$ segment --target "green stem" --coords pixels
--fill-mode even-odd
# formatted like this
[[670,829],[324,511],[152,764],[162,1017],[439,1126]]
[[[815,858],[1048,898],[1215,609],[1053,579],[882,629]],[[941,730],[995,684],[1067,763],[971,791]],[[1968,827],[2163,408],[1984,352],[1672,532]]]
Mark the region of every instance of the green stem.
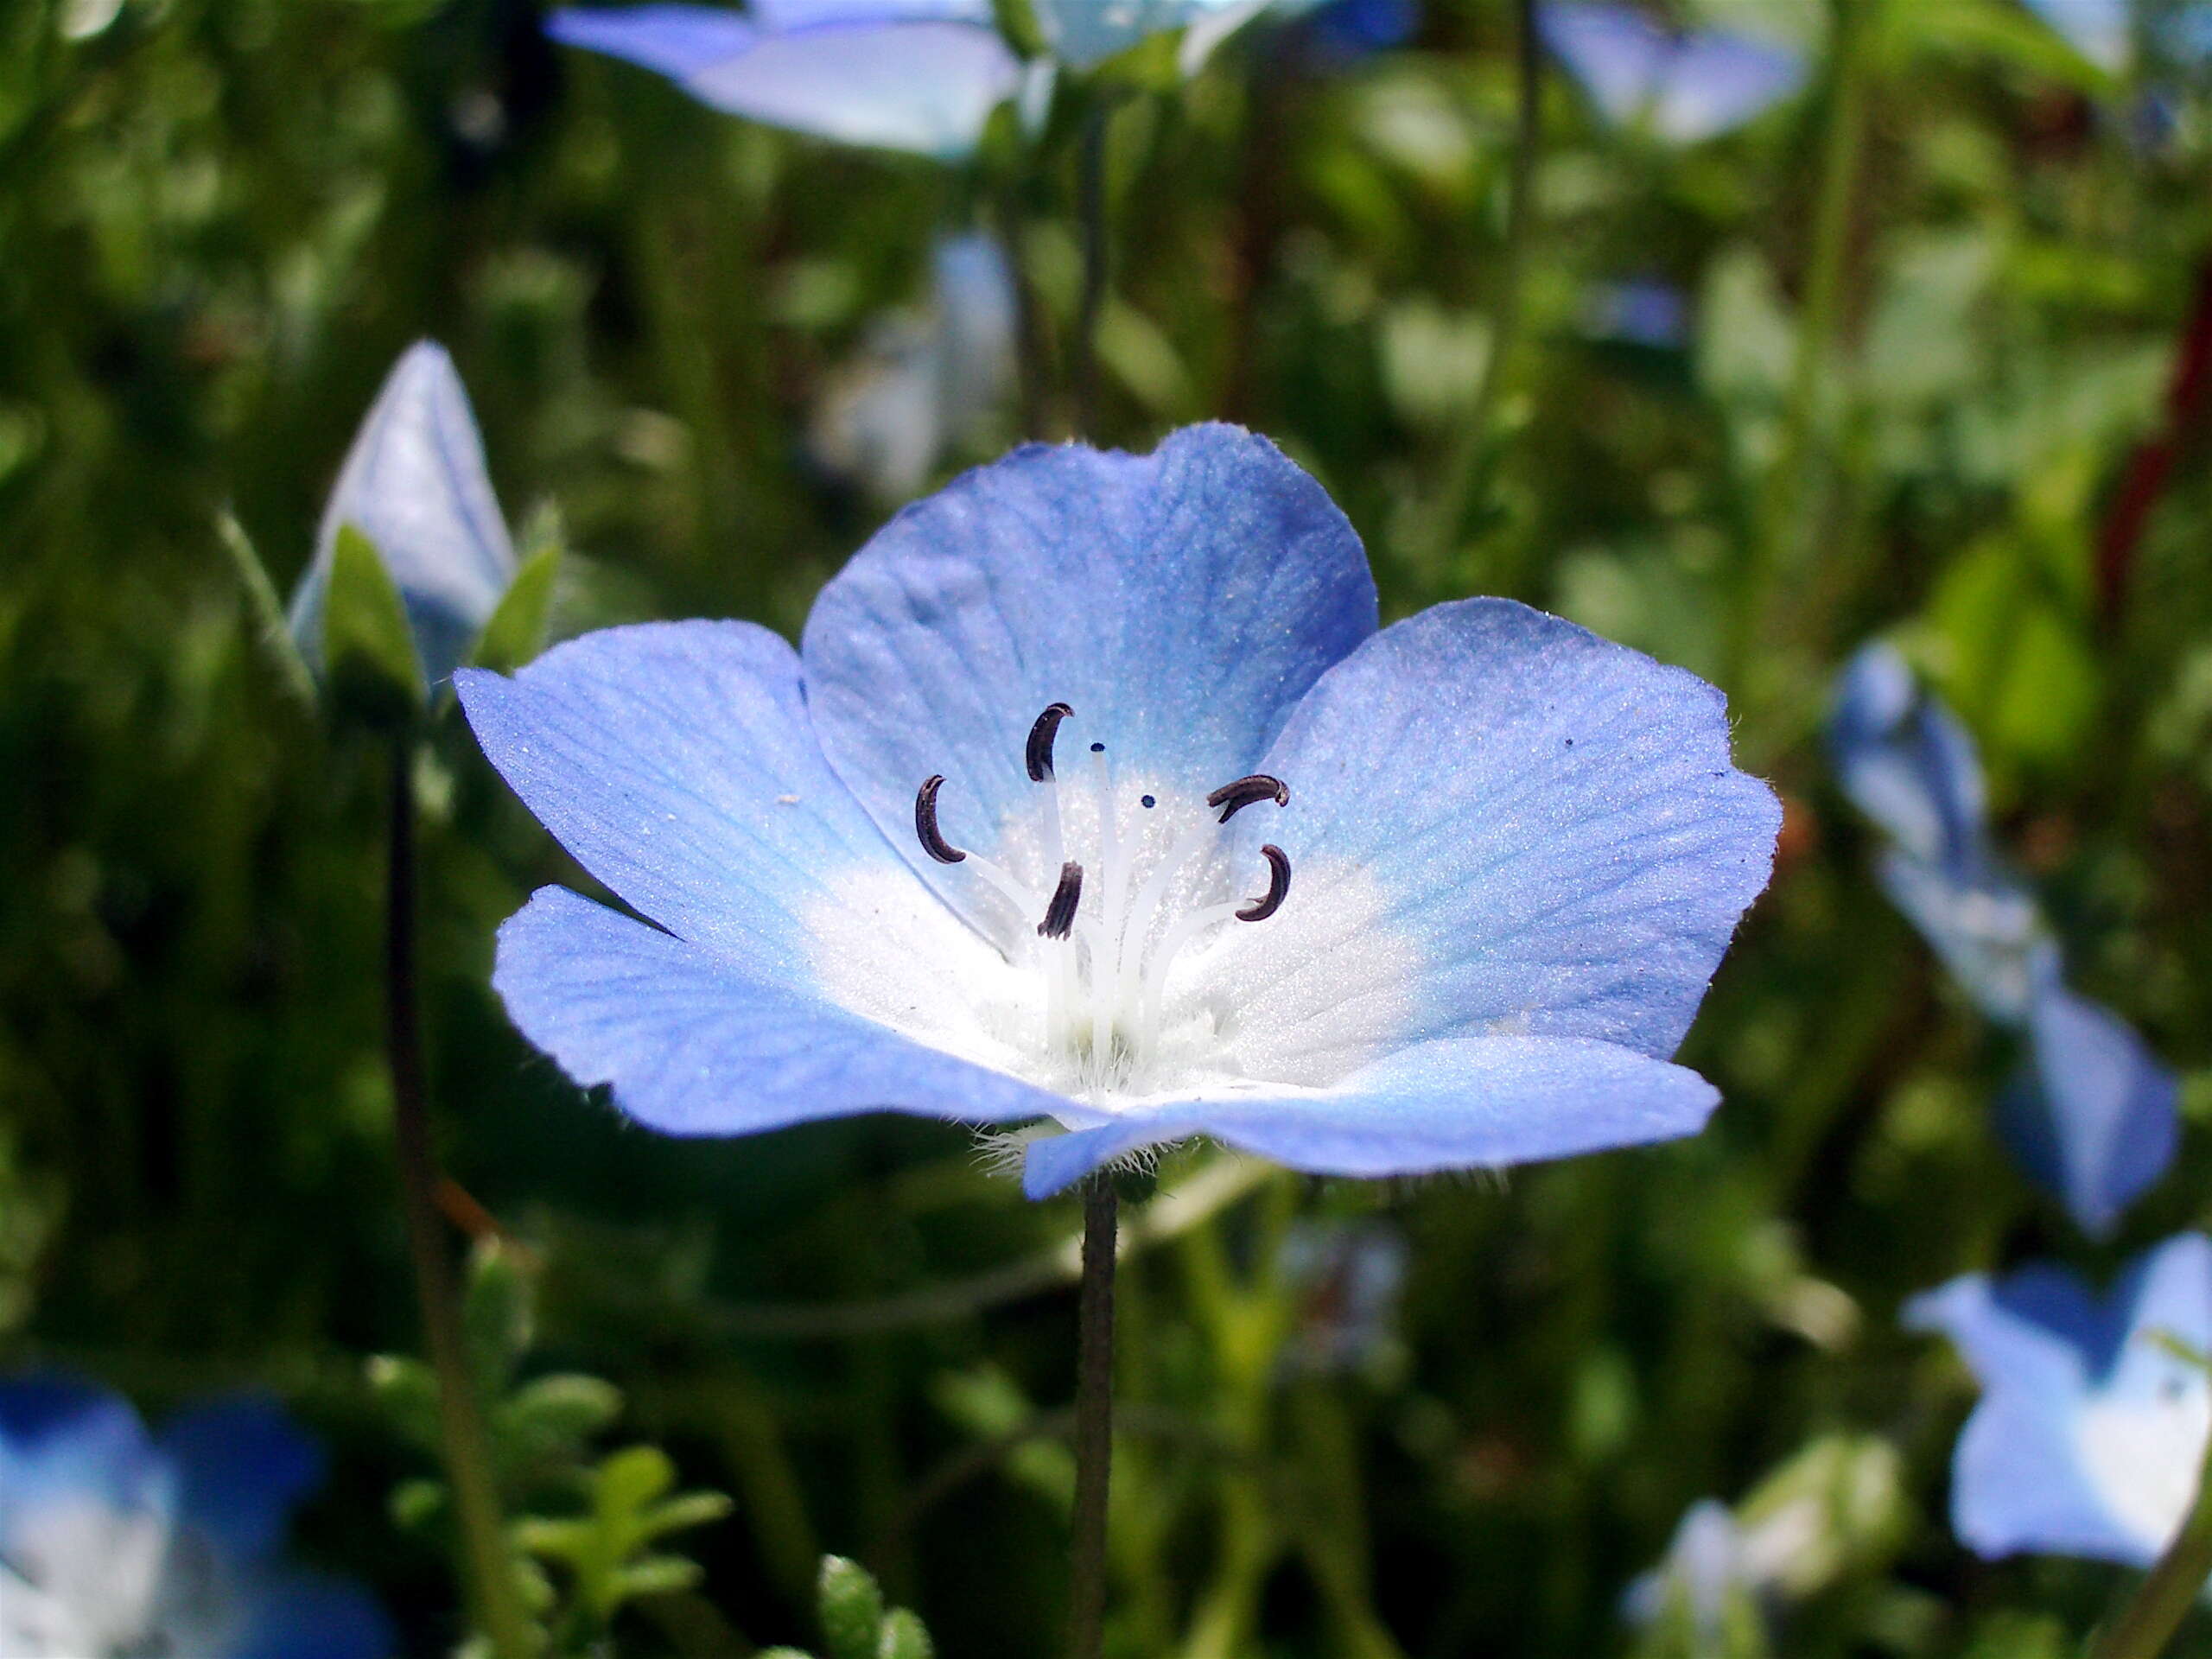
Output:
[[2090,1659],[2154,1659],[2164,1651],[2212,1575],[2212,1447],[2208,1447],[2193,1507],[2177,1535],[2143,1580],[2117,1620],[2096,1640]]
[[1746,567],[1732,624],[1727,685],[1738,693],[1763,637],[1770,589],[1795,545],[1812,466],[1812,441],[1821,391],[1821,377],[1828,365],[1840,310],[1853,206],[1857,194],[1867,104],[1865,0],[1831,0],[1834,79],[1827,102],[1820,188],[1795,351],[1791,385],[1777,457],[1768,480],[1763,513],[1750,537]]
[[1514,148],[1507,183],[1505,240],[1495,265],[1497,283],[1488,352],[1467,417],[1446,463],[1445,477],[1432,515],[1430,554],[1439,563],[1454,550],[1462,527],[1483,484],[1507,364],[1517,343],[1522,324],[1523,275],[1534,219],[1534,181],[1541,140],[1541,53],[1535,18],[1535,0],[1516,0],[1516,117]]
[[404,1220],[431,1365],[435,1375],[443,1457],[463,1537],[475,1615],[497,1659],[530,1659],[533,1648],[509,1556],[488,1445],[467,1361],[461,1313],[435,1199],[438,1177],[430,1128],[417,1007],[413,744],[405,737],[396,741],[391,777],[387,896],[387,1046],[393,1096],[395,1147]]
[[1078,1373],[1075,1427],[1076,1478],[1072,1529],[1070,1650],[1073,1659],[1098,1659],[1103,1647],[1108,1546],[1107,1526],[1112,1441],[1112,1392],[1114,1351],[1114,1303],[1118,1199],[1109,1174],[1092,1175],[1086,1187],[1082,1274],[1079,1294]]

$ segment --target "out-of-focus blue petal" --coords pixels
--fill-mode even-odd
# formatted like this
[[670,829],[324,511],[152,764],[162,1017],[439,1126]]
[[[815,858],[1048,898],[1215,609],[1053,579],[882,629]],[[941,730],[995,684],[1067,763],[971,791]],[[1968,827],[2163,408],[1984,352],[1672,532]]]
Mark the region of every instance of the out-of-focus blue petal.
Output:
[[516,556],[489,479],[479,431],[462,383],[444,348],[427,340],[410,347],[390,373],[347,454],[319,528],[315,557],[293,600],[290,621],[302,652],[311,662],[320,661],[322,606],[340,529],[350,523],[375,545],[401,597],[427,683],[434,686],[448,677],[496,608],[514,575]]
[[653,922],[768,979],[807,979],[808,909],[842,871],[892,864],[880,834],[825,762],[810,731],[796,653],[771,631],[744,622],[691,621],[604,630],[558,645],[509,678],[473,669],[455,677],[461,702],[485,753],[531,810],[589,872]]
[[2133,61],[2134,46],[2129,0],[2024,0],[2024,3],[2073,46],[2086,60],[2108,73],[2125,73]]
[[1995,1281],[1984,1274],[1966,1275],[1907,1302],[1902,1318],[1909,1328],[1942,1332],[1948,1337],[1986,1389],[1998,1386],[2050,1402],[2054,1410],[2083,1389],[2088,1376],[2106,1364],[2118,1337],[2118,1325],[2070,1271],[2037,1264]]
[[984,28],[995,27],[992,0],[751,0],[750,14],[764,28],[779,32],[826,24],[906,22],[926,21],[963,22]]
[[1623,1599],[1623,1615],[1638,1625],[1649,1625],[1667,1613],[1674,1597],[1682,1598],[1698,1635],[1716,1645],[1722,1638],[1729,1599],[1754,1588],[1741,1530],[1728,1506],[1709,1497],[1694,1504],[1683,1515],[1662,1561],[1631,1583]]
[[1667,283],[1644,279],[1596,285],[1586,293],[1582,312],[1584,330],[1595,338],[1618,340],[1656,349],[1673,349],[1682,346],[1688,338],[1688,305],[1682,290]]
[[1033,445],[969,474],[893,518],[821,593],[803,634],[808,705],[829,760],[915,868],[938,878],[912,835],[915,791],[924,779],[942,772],[944,832],[955,845],[993,853],[1002,826],[1032,809],[1024,747],[1037,713],[1058,700],[1073,706],[1063,744],[1105,743],[1116,765],[1198,794],[1253,770],[1291,708],[1325,669],[1374,631],[1377,601],[1358,537],[1321,487],[1263,438],[1218,424],[1182,429],[1149,456]]
[[321,1480],[324,1463],[319,1447],[274,1401],[249,1396],[209,1402],[168,1420],[158,1436],[158,1448],[179,1472],[179,1517],[194,1526],[237,1559],[251,1560],[269,1554],[281,1540],[294,1504]]
[[1722,696],[1694,676],[1511,601],[1475,600],[1438,606],[1378,634],[1326,674],[1296,710],[1260,769],[1289,781],[1294,795],[1277,836],[1300,857],[1350,866],[1374,881],[1382,909],[1376,924],[1412,941],[1424,958],[1405,1039],[1511,1032],[1613,1042],[1663,1058],[1678,1046],[1745,909],[1766,885],[1781,817],[1769,786],[1734,769]]
[[557,39],[634,61],[669,75],[700,100],[717,109],[840,143],[957,158],[973,149],[992,111],[1020,89],[1022,67],[993,26],[969,4],[848,5],[782,0],[757,12],[759,23],[709,8],[654,6],[626,10],[582,9],[556,13],[547,28]]
[[0,1381],[0,1554],[8,1554],[8,1538],[14,1528],[47,1501],[73,1494],[86,1494],[117,1510],[148,1506],[165,1509],[174,1497],[142,1421],[129,1403],[111,1391],[64,1376],[35,1375]]
[[772,961],[753,963],[690,945],[558,888],[543,889],[500,929],[494,983],[518,1028],[579,1083],[611,1084],[616,1103],[632,1118],[667,1134],[730,1135],[873,1110],[897,1110],[972,1122],[1013,1121],[1046,1115],[1062,1103],[1014,1077],[920,1045],[793,988]]
[[1058,1192],[1096,1168],[1141,1148],[1202,1134],[1300,1170],[1332,1175],[1382,1176],[1516,1164],[1678,1137],[1700,1129],[1718,1099],[1717,1090],[1695,1073],[1617,1046],[1569,1038],[1500,1036],[1435,1040],[1395,1051],[1328,1089],[1183,1101],[1122,1110],[1102,1126],[1033,1141],[1027,1148],[1023,1184],[1032,1198]]
[[356,1585],[314,1575],[289,1575],[257,1595],[244,1632],[226,1659],[388,1659],[398,1650],[390,1622],[375,1599]]
[[1804,80],[1805,67],[1799,55],[1776,44],[1715,31],[1675,35],[1630,6],[1556,0],[1538,8],[1538,26],[1543,40],[1607,120],[1620,125],[1645,121],[1657,137],[1679,143],[1696,143],[1739,126],[1792,94]]
[[1350,56],[1388,49],[1405,43],[1417,31],[1421,16],[1417,0],[1331,0],[1313,10],[1303,23],[1311,43],[1325,53]]
[[2026,1020],[2037,995],[2056,982],[2061,968],[2059,953],[2032,897],[1987,861],[1978,878],[1962,879],[1948,868],[1931,866],[1893,848],[1878,860],[1876,874],[1885,893],[1920,932],[1966,994],[1990,1019],[2016,1027]]
[[1269,0],[1031,0],[1036,20],[1054,57],[1079,69],[1089,68],[1130,48],[1149,35],[1231,16],[1242,21],[1264,10]]
[[2170,1166],[2178,1145],[2177,1082],[2133,1029],[2106,1008],[2053,984],[2035,999],[2029,1023],[2030,1058],[2000,1101],[1999,1120],[2014,1154],[2035,1179],[2063,1201],[2077,1224],[2094,1237],[2107,1236],[2127,1205],[2158,1180]]
[[1902,655],[1886,642],[1876,641],[1857,652],[1840,676],[1827,733],[1840,785],[1853,804],[1917,861],[1960,874],[1970,874],[1981,862],[1986,809],[1983,780],[1973,740],[1949,710],[1923,693]]

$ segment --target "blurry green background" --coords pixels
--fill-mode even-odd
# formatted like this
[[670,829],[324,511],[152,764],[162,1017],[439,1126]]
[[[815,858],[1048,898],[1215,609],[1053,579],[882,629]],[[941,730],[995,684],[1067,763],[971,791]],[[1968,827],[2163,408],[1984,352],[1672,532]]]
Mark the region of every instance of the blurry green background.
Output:
[[[1514,120],[1512,10],[1488,0],[1428,0],[1414,43],[1357,66],[1297,68],[1261,39],[1238,42],[1183,94],[1136,99],[1114,125],[1115,271],[1099,437],[1140,448],[1181,422],[1224,412],[1274,436],[1328,486],[1369,542],[1389,616],[1469,592],[1520,595],[1724,683],[1743,760],[1789,799],[1783,851],[1685,1053],[1727,1096],[1700,1138],[1507,1176],[1393,1185],[1264,1178],[1125,1274],[1116,1639],[1127,1654],[1592,1656],[1629,1649],[1617,1599],[1698,1497],[1738,1499],[1811,1446],[1874,1470],[1866,1512],[1829,1516],[1833,1557],[1783,1612],[1783,1653],[2056,1657],[2118,1592],[2114,1571],[2061,1561],[1978,1565],[1948,1536],[1944,1471],[1971,1389],[1942,1346],[1897,1329],[1899,1300],[1964,1269],[2039,1254],[2096,1269],[2202,1216],[2212,1080],[2212,494],[2202,423],[2188,421],[2140,539],[2100,566],[2136,445],[2169,436],[2168,386],[2212,257],[2212,135],[2198,87],[2167,85],[2158,118],[2005,0],[1854,4],[1858,145],[1843,144],[1827,12],[1745,1],[1815,56],[1808,92],[1737,134],[1687,150],[1608,130],[1548,72],[1516,345],[1475,411],[1501,296]],[[1071,148],[1059,132],[989,188],[928,162],[839,150],[715,115],[647,73],[553,48],[525,0],[0,0],[0,1363],[58,1363],[124,1386],[148,1409],[238,1382],[276,1387],[332,1442],[335,1479],[303,1524],[308,1555],[376,1582],[425,1654],[455,1636],[452,1580],[435,1541],[387,1513],[391,1489],[431,1466],[371,1393],[365,1358],[417,1344],[391,1174],[379,1042],[380,757],[324,734],[264,660],[215,525],[227,505],[288,583],[354,425],[400,349],[432,334],[461,363],[511,518],[556,503],[569,536],[556,632],[652,616],[741,614],[786,629],[883,512],[808,460],[813,401],[877,312],[921,293],[931,234],[988,200],[1020,214],[1056,387],[1077,285]],[[426,988],[443,1150],[455,1179],[529,1249],[541,1306],[526,1370],[589,1370],[626,1389],[621,1438],[657,1440],[734,1513],[686,1537],[705,1580],[625,1613],[623,1651],[712,1655],[806,1638],[817,1552],[861,1556],[957,1656],[1046,1653],[1060,1641],[1068,1466],[1058,1440],[1004,1438],[1071,1395],[1073,1297],[1055,1262],[1076,1211],[1025,1203],[953,1128],[870,1118],[724,1144],[657,1140],[580,1095],[511,1031],[486,984],[493,928],[534,885],[574,875],[447,714],[423,769]],[[2009,1058],[1881,899],[1817,742],[1828,677],[1859,640],[1894,629],[1981,740],[2007,848],[2043,883],[2080,987],[2121,1010],[2185,1076],[2183,1160],[2109,1249],[2089,1249],[2002,1156],[1987,1112]],[[1331,1312],[1275,1250],[1294,1217],[1375,1229],[1407,1246],[1403,1303],[1348,1368],[1300,1363],[1297,1336]],[[1690,311],[1679,348],[1606,337],[1592,289],[1630,278],[1678,286]],[[1165,1185],[1210,1175],[1204,1151],[1169,1164]]]

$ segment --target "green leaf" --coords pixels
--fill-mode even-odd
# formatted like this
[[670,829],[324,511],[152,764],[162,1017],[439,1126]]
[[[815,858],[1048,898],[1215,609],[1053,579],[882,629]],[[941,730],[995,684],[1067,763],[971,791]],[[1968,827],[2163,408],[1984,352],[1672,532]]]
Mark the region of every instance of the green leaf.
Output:
[[543,649],[564,543],[556,518],[533,534],[532,544],[499,605],[479,635],[468,658],[472,664],[508,673],[535,658]]
[[726,1517],[734,1507],[730,1498],[721,1492],[702,1491],[679,1494],[652,1506],[638,1518],[642,1530],[647,1537],[659,1537],[668,1533],[708,1524]]
[[601,1464],[595,1476],[595,1503],[602,1516],[632,1519],[673,1486],[677,1471],[668,1455],[658,1446],[645,1445],[629,1447],[611,1454]]
[[579,1374],[556,1374],[529,1381],[498,1408],[493,1427],[505,1451],[518,1459],[545,1459],[580,1454],[584,1441],[609,1427],[621,1411],[620,1390],[601,1378]]
[[366,1365],[367,1380],[377,1403],[392,1426],[420,1448],[435,1451],[441,1444],[436,1381],[428,1364],[408,1357],[383,1355],[371,1357]]
[[908,1609],[896,1607],[885,1618],[880,1632],[876,1659],[934,1659],[934,1643],[918,1617]]
[[251,541],[235,516],[226,509],[217,516],[217,533],[244,591],[258,643],[270,659],[287,692],[311,709],[320,705],[314,676],[301,652],[276,589]]
[[533,1320],[531,1288],[525,1274],[512,1255],[493,1241],[480,1246],[472,1257],[463,1312],[473,1370],[479,1385],[492,1395],[504,1392],[531,1341]]
[[820,1618],[830,1659],[876,1659],[885,1605],[876,1580],[857,1563],[838,1555],[824,1556],[818,1580]]
[[348,523],[339,529],[329,573],[322,617],[321,654],[326,683],[334,707],[377,726],[405,725],[419,714],[426,700],[426,687],[401,598],[372,543],[357,527]]
[[617,1596],[624,1600],[644,1596],[675,1593],[696,1587],[703,1574],[696,1561],[671,1555],[646,1555],[624,1564],[617,1576]]

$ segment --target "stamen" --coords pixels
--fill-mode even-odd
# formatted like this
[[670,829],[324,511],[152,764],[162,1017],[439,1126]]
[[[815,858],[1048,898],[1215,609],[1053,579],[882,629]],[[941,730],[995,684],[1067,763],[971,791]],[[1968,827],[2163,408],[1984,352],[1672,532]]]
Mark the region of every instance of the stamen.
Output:
[[1269,864],[1271,883],[1266,894],[1236,912],[1236,919],[1248,922],[1263,921],[1276,912],[1287,895],[1291,873],[1289,861],[1281,849],[1273,844],[1263,844],[1260,850]]
[[1244,807],[1270,799],[1279,807],[1287,805],[1290,798],[1287,785],[1278,779],[1264,774],[1253,774],[1236,779],[1213,791],[1206,798],[1207,807],[1221,809],[1218,823],[1225,823]]
[[1045,917],[1036,929],[1038,935],[1046,938],[1064,939],[1069,937],[1072,930],[1080,900],[1084,874],[1083,867],[1077,862],[1071,861],[1063,864],[1058,886],[1047,906]]
[[1033,724],[1027,742],[1026,757],[1027,775],[1033,782],[1044,783],[1054,777],[1053,749],[1057,731],[1060,722],[1073,714],[1071,706],[1063,702],[1054,702],[1043,710]]
[[927,779],[918,790],[914,810],[916,832],[922,846],[934,861],[948,865],[959,863],[966,859],[967,854],[953,846],[943,836],[938,823],[937,804],[938,795],[945,780],[944,775],[937,774]]

